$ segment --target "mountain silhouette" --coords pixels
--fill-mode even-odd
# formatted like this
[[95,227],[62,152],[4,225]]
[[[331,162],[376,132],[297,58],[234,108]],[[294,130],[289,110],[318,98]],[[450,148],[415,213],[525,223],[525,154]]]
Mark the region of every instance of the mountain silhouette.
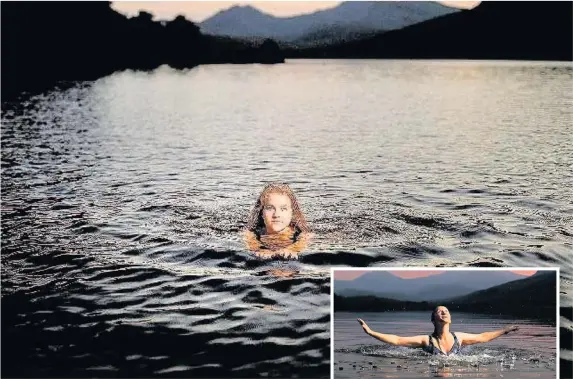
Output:
[[375,296],[342,296],[335,293],[334,298],[334,311],[363,312],[414,311],[430,311],[438,305],[443,305],[449,308],[451,312],[463,312],[481,314],[488,314],[503,317],[507,316],[546,320],[552,322],[556,322],[557,304],[557,274],[552,271],[541,271],[530,277],[512,281],[483,290],[473,292],[466,295],[444,300],[422,301],[403,301]]
[[442,16],[400,29],[353,41],[314,48],[287,50],[287,58],[364,58],[430,59],[548,60],[563,61],[571,61],[573,53],[572,24],[573,3],[545,1],[529,2],[500,2],[484,1],[472,9]]
[[319,37],[318,40],[327,40],[336,36],[341,39],[343,36],[375,31],[393,30],[446,14],[457,12],[459,10],[441,5],[435,2],[413,1],[382,2],[378,1],[352,1],[344,2],[332,8],[317,11],[312,13],[289,17],[276,17],[261,11],[251,6],[234,6],[228,9],[222,10],[199,24],[202,32],[207,34],[246,38],[270,38],[285,42],[294,42],[298,40],[310,43],[317,40],[312,37]]
[[450,310],[468,311],[492,314],[509,314],[519,316],[524,316],[534,311],[538,316],[546,318],[555,318],[557,310],[556,306],[557,300],[557,274],[552,271],[540,271],[530,277],[523,279],[510,282],[466,295],[443,301],[444,305],[450,308]]
[[405,301],[430,301],[464,295],[479,290],[485,289],[496,285],[523,278],[522,276],[508,271],[451,271],[436,275],[413,279],[404,279],[383,271],[373,271],[365,274],[351,281],[334,280],[334,293],[341,295],[370,295]]

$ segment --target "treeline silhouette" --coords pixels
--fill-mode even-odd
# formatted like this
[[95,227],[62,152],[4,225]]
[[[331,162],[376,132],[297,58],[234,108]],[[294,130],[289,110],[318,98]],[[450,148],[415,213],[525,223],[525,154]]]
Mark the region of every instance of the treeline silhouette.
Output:
[[484,290],[474,292],[468,295],[436,301],[422,302],[402,301],[372,296],[361,296],[349,297],[334,295],[334,311],[367,312],[414,311],[426,311],[431,312],[436,306],[441,305],[448,307],[451,312],[464,312],[505,316],[521,317],[531,319],[540,319],[555,322],[557,310],[557,278],[555,272],[545,272],[541,271],[528,278],[510,282]]
[[2,91],[3,101],[26,91],[37,92],[50,87],[59,82],[96,79],[124,69],[151,70],[165,64],[177,69],[190,68],[200,64],[221,63],[284,63],[284,56],[277,44],[271,40],[266,40],[259,44],[249,43],[228,38],[203,35],[197,25],[181,16],[167,22],[153,21],[152,15],[141,11],[138,16],[129,18],[113,10],[110,2],[1,2],[2,59]]
[[289,58],[375,58],[410,59],[476,59],[499,60],[536,60],[569,61],[573,60],[573,2],[542,1],[532,2],[513,2],[484,1],[473,9],[450,14],[393,31],[383,32],[368,38],[307,49],[288,49],[284,51]]

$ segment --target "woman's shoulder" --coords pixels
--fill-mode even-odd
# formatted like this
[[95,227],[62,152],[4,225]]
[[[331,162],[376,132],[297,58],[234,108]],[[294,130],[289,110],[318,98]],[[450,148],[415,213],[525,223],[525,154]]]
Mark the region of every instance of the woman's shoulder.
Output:
[[261,243],[260,243],[258,235],[254,231],[250,230],[244,230],[243,233],[243,239],[247,246],[249,250],[257,250],[261,248]]

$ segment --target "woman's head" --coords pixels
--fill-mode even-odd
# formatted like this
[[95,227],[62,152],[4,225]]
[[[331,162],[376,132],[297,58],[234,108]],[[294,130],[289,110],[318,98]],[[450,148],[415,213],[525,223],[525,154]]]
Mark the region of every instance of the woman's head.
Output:
[[451,316],[448,309],[444,306],[437,306],[433,311],[431,315],[431,320],[434,325],[443,324],[450,324],[451,322]]
[[263,230],[267,234],[273,234],[278,233],[290,226],[301,232],[309,232],[308,226],[293,192],[288,185],[284,184],[271,183],[264,188],[255,205],[249,218],[247,228],[252,231]]

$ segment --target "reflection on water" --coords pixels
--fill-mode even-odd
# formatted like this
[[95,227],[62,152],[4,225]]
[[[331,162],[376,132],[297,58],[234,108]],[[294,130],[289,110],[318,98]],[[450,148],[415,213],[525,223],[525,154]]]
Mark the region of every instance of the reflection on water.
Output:
[[[98,375],[276,375],[327,376],[329,371],[328,269],[331,265],[514,266],[561,266],[561,337],[571,341],[571,283],[570,252],[573,244],[571,183],[573,163],[571,65],[554,63],[354,61],[293,61],[279,66],[203,66],[180,73],[163,67],[151,73],[125,72],[2,107],[2,330],[14,343],[13,350],[2,349],[5,374],[78,375],[88,368]],[[241,235],[252,204],[263,185],[274,180],[291,184],[316,237],[298,262],[264,262],[245,250]],[[565,344],[561,356],[571,360],[571,346]],[[120,348],[117,341],[130,341]]]

